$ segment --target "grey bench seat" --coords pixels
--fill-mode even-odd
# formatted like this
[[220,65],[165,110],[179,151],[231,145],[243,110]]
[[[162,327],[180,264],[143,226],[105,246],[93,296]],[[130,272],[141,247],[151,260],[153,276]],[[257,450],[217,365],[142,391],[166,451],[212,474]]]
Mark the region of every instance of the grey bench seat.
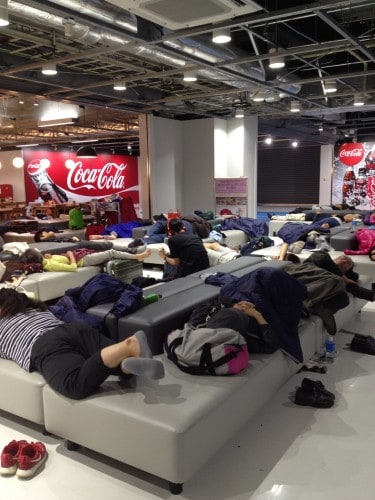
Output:
[[[77,443],[168,481],[172,493],[180,493],[183,483],[189,480],[224,444],[233,435],[274,395],[284,382],[301,367],[279,351],[271,355],[252,355],[248,370],[232,377],[195,376],[183,373],[163,355],[159,357],[165,363],[166,377],[159,381],[151,381],[141,377],[119,383],[110,379],[96,395],[81,401],[75,401],[61,396],[45,385],[43,392],[45,410],[45,426],[48,431],[65,438],[71,443]],[[301,326],[301,338],[307,338],[305,345],[306,356],[310,357],[314,352],[317,322],[304,322]]]

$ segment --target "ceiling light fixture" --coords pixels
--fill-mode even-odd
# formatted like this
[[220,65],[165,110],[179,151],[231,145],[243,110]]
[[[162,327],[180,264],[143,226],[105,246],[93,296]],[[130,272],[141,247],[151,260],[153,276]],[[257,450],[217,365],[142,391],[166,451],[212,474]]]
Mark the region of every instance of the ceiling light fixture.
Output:
[[241,108],[239,108],[235,110],[235,118],[244,118],[245,114],[243,109]]
[[8,10],[8,0],[0,0],[0,27],[8,26],[9,25]]
[[332,93],[337,92],[337,86],[335,80],[329,80],[325,81],[325,89],[326,93]]
[[299,112],[300,110],[300,102],[297,100],[292,100],[291,103],[290,111],[294,113]]
[[47,75],[56,75],[57,73],[57,71],[56,64],[50,62],[46,62],[42,67],[42,74]]
[[272,144],[272,137],[268,136],[268,138],[267,136],[264,142],[268,145]]
[[353,105],[356,106],[361,106],[365,104],[364,96],[361,94],[357,94],[354,96],[354,100]]
[[22,168],[24,165],[24,161],[22,157],[14,157],[12,161],[13,166],[16,168]]
[[258,91],[252,98],[253,101],[256,102],[263,102],[265,98],[264,93],[260,91]]
[[285,67],[285,61],[284,56],[280,55],[274,55],[277,54],[277,48],[274,48],[274,47],[269,49],[270,58],[269,59],[269,68],[274,69],[280,69],[284,67]]
[[324,131],[323,124],[319,124],[318,129],[319,132],[323,132]]
[[117,91],[123,91],[127,89],[126,84],[124,80],[118,80],[114,82],[113,89]]
[[195,70],[189,70],[184,72],[183,80],[187,82],[192,82],[197,81],[197,74]]
[[298,141],[297,140],[293,140],[291,144],[293,148],[294,146],[294,148],[298,147]]
[[96,158],[97,156],[95,149],[89,146],[83,146],[77,150],[76,155],[77,158]]
[[214,43],[221,44],[227,43],[232,40],[231,39],[230,29],[228,28],[223,28],[215,30],[214,29],[212,36],[212,40]]
[[38,121],[38,127],[41,128],[58,126],[75,124],[78,122],[78,118],[68,117],[66,118],[62,118],[50,120]]

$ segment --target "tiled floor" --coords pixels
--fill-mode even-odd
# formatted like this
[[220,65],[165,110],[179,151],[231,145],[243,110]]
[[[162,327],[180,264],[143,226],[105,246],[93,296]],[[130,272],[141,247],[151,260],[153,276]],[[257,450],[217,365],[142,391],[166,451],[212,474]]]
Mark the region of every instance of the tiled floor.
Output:
[[[293,393],[307,372],[295,375],[264,408],[190,481],[184,485],[183,495],[174,498],[168,491],[164,482],[84,449],[69,453],[60,438],[43,436],[37,428],[0,414],[0,438],[3,445],[12,439],[42,440],[46,444],[49,454],[48,460],[36,476],[28,480],[21,480],[15,477],[0,477],[0,500],[92,500],[96,499],[121,500],[182,498],[196,500],[247,500],[321,500],[370,500],[374,499],[375,471],[374,447],[375,443],[375,357],[350,351],[345,344],[351,340],[351,334],[339,332],[336,337],[338,356],[326,374],[307,373],[310,378],[319,379],[336,394],[336,403],[330,410],[296,406],[293,402]],[[373,333],[375,321],[375,305],[370,303],[346,328],[352,331],[369,334]]]

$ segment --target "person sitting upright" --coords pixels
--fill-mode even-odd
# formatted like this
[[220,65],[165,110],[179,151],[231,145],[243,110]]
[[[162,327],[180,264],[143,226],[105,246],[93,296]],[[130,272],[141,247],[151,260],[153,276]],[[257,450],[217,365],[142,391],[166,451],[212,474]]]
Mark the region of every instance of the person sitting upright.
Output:
[[168,255],[163,248],[159,252],[159,256],[170,266],[174,266],[173,278],[183,277],[198,271],[209,268],[209,261],[207,252],[200,237],[195,234],[191,234],[187,233],[182,220],[177,218],[169,220],[169,229],[172,235],[169,237],[168,242],[170,252]]

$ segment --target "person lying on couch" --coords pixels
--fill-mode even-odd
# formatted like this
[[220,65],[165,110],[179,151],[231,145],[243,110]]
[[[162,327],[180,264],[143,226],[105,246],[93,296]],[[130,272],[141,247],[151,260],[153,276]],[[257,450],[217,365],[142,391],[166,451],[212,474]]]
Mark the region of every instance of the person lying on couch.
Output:
[[143,248],[137,250],[141,250],[139,253],[133,254],[123,251],[111,249],[100,252],[90,249],[81,248],[71,251],[69,251],[64,254],[53,255],[48,253],[42,254],[39,250],[33,249],[28,249],[21,256],[22,260],[27,263],[42,263],[43,271],[60,272],[73,272],[77,271],[79,267],[83,267],[99,265],[103,264],[112,259],[126,259],[124,260],[135,259],[141,261],[145,259],[151,255],[151,250]]
[[[55,232],[50,230],[47,228],[42,228],[35,232],[34,237],[35,242],[75,242],[85,244],[86,246],[91,244],[89,240],[81,240],[77,236],[73,236],[68,238],[58,236]],[[106,235],[90,235],[90,240],[112,240],[116,239],[116,236]],[[108,248],[112,248],[111,244]],[[101,242],[97,242],[98,245]]]
[[139,331],[130,337],[117,343],[83,322],[65,323],[54,316],[43,302],[36,301],[12,289],[1,289],[0,294],[0,357],[16,362],[20,367],[29,372],[38,371],[53,389],[64,396],[78,400],[82,399],[96,392],[109,375],[139,375],[158,380],[164,376],[164,367],[161,361],[153,359],[144,332]]

